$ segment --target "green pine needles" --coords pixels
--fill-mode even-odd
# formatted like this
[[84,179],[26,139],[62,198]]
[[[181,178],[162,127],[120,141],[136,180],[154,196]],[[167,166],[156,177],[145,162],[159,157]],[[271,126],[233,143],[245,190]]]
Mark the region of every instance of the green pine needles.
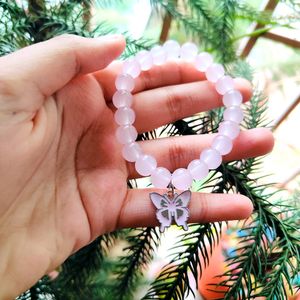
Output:
[[[113,246],[116,241],[116,239],[122,237],[122,232],[115,232],[113,233],[104,235],[99,237],[90,244],[68,258],[61,267],[58,277],[53,281],[51,283],[52,290],[57,299],[91,299],[95,294],[105,292],[99,289],[94,286],[95,282],[94,278],[98,275],[99,269],[105,268],[108,262],[103,259],[109,249]],[[80,289],[77,287],[83,287]]]
[[129,246],[124,249],[126,253],[124,256],[120,257],[114,272],[117,276],[116,279],[116,283],[115,287],[112,292],[114,296],[113,299],[118,299],[123,300],[127,299],[129,300],[134,298],[133,294],[138,284],[139,280],[142,276],[142,272],[152,259],[155,251],[159,244],[160,234],[157,228],[144,228],[132,230],[134,231],[126,237]]
[[[141,284],[149,286],[142,299],[151,299],[182,300],[194,292],[191,285],[191,277],[197,283],[209,263],[212,252],[222,237],[224,223],[209,223],[207,224],[191,224],[189,230],[180,235],[177,242],[170,249],[169,263],[165,265],[153,282],[145,282],[143,275],[153,258],[163,236],[154,228],[142,228],[120,231],[102,236],[73,255],[58,269],[58,275],[55,279],[45,276],[24,294],[19,296],[19,300],[54,299],[58,300],[85,299],[125,300],[136,299],[136,292]],[[219,285],[225,287],[227,291],[223,299],[254,299],[261,297],[272,300],[288,299],[288,295],[300,288],[300,250],[299,209],[294,198],[288,201],[281,199],[272,185],[259,185],[259,172],[262,158],[253,158],[223,164],[203,182],[195,184],[195,190],[204,190],[216,193],[241,193],[252,200],[255,209],[251,218],[233,229],[239,234],[239,245],[235,252],[228,257],[226,271],[220,275],[221,281]],[[236,49],[241,34],[236,23],[241,20],[260,23],[265,31],[276,26],[290,26],[288,17],[284,20],[275,18],[268,12],[260,12],[245,1],[229,0],[185,0],[151,0],[153,15],[164,18],[167,14],[172,20],[171,32],[184,29],[187,41],[191,38],[200,44],[203,50],[212,52],[219,61],[224,63],[229,73],[252,80],[252,71],[247,63],[237,58]],[[41,0],[22,1],[23,6],[14,0],[0,0],[0,56],[14,51],[25,46],[65,33],[92,37],[117,31],[106,19],[96,26],[92,28],[90,10],[92,5],[104,8],[125,5],[125,1],[74,1],[51,1]],[[211,112],[204,113],[169,124],[159,130],[142,134],[138,139],[152,139],[162,134],[170,136],[181,135],[192,135],[215,132],[220,120],[222,109],[217,109]],[[242,126],[246,129],[267,125],[265,114],[267,108],[266,100],[261,93],[255,89],[252,99],[245,107],[246,116]],[[140,50],[148,48],[156,42],[145,39],[135,40],[126,33],[127,47],[124,57],[130,56]],[[110,256],[110,250],[120,244],[125,245],[124,252],[117,257]],[[298,12],[298,6],[292,1],[287,2]],[[211,284],[210,289],[215,290],[215,286]],[[293,16],[293,21],[300,19]]]
[[219,241],[219,239],[221,224],[215,223],[211,223],[202,225],[195,224],[191,225],[188,233],[179,236],[179,241],[174,245],[173,250],[175,252],[169,264],[165,266],[157,278],[151,285],[151,287],[146,295],[142,298],[143,300],[154,299],[185,299],[185,296],[189,293],[194,293],[190,286],[189,273],[191,273],[196,281],[209,263],[209,259],[214,247]]

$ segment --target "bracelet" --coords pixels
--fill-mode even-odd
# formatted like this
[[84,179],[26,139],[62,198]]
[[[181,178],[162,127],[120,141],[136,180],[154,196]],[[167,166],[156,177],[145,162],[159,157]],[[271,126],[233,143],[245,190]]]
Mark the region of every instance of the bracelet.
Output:
[[[150,193],[150,197],[153,203],[158,209],[156,215],[161,224],[160,230],[170,226],[173,216],[177,224],[187,229],[186,223],[189,212],[187,206],[191,197],[190,189],[193,180],[201,180],[208,175],[209,170],[216,169],[222,162],[222,156],[231,152],[234,140],[240,132],[239,124],[243,121],[243,112],[240,106],[243,100],[240,92],[234,89],[234,82],[231,76],[226,75],[222,64],[214,63],[212,56],[206,52],[198,53],[197,45],[189,42],[180,46],[176,41],[170,40],[159,46],[154,46],[150,51],[142,50],[135,57],[127,59],[124,63],[122,73],[117,76],[115,84],[117,90],[112,99],[114,105],[117,109],[115,113],[115,121],[119,126],[116,132],[116,138],[123,145],[122,156],[129,162],[135,163],[135,169],[141,176],[151,176],[151,182],[155,188],[168,188],[167,194]],[[217,92],[223,96],[223,103],[226,108],[223,115],[223,120],[219,125],[218,132],[210,147],[203,150],[200,157],[190,162],[186,168],[179,168],[172,173],[164,167],[157,167],[157,161],[153,156],[143,153],[141,148],[136,141],[138,134],[133,124],[135,120],[135,113],[131,107],[133,98],[131,93],[135,85],[134,79],[138,77],[142,71],[147,71],[154,65],[161,65],[170,60],[179,59],[193,63],[196,69],[205,73],[207,81],[213,83]],[[180,194],[175,193],[174,189],[185,190]]]

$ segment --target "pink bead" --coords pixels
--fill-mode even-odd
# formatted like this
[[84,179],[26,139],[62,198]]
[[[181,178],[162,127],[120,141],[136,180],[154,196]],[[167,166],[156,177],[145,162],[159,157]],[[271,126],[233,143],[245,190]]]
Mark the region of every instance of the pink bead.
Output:
[[224,95],[225,93],[234,89],[234,83],[233,79],[229,76],[225,75],[219,79],[218,80],[215,85],[216,90],[219,94]]
[[136,58],[136,59],[140,65],[141,69],[141,70],[145,71],[151,69],[151,68],[153,65],[153,61],[152,56],[149,51],[143,50],[137,53]]
[[116,108],[125,107],[129,107],[132,105],[133,99],[132,94],[127,91],[123,90],[117,90],[113,96],[112,101],[114,105]]
[[206,72],[207,68],[213,63],[213,59],[211,55],[210,54],[206,52],[203,52],[198,55],[197,56],[195,60],[195,68],[200,71],[202,72]]
[[143,176],[147,176],[151,175],[154,170],[156,169],[157,163],[154,157],[145,154],[140,156],[139,156],[135,163],[135,168],[138,173]]
[[150,51],[152,56],[153,62],[156,65],[161,65],[165,63],[166,59],[166,53],[162,46],[154,46]]
[[221,165],[222,161],[222,157],[220,153],[214,149],[208,148],[204,150],[203,150],[200,156],[201,161],[203,161],[207,165],[209,169],[215,169]]
[[123,64],[123,74],[127,74],[131,76],[132,78],[136,78],[140,75],[141,69],[139,64],[137,60],[133,58],[131,58],[126,60],[125,60]]
[[173,40],[169,40],[164,43],[163,47],[166,52],[167,58],[167,60],[177,59],[179,57],[180,53],[180,47],[179,43]]
[[118,141],[122,144],[125,144],[133,142],[136,140],[138,134],[136,128],[131,125],[128,125],[124,126],[119,126],[116,132],[116,137]]
[[122,155],[124,159],[130,162],[135,162],[142,153],[142,152],[141,148],[138,143],[134,142],[132,142],[132,143],[124,145],[122,151]]
[[115,120],[118,125],[130,125],[134,123],[135,119],[135,113],[131,108],[125,107],[121,107],[123,108],[120,108],[116,111],[114,116]]
[[218,132],[221,136],[222,135],[226,136],[233,140],[234,139],[239,135],[240,129],[238,124],[234,122],[230,121],[224,121],[219,124]]
[[227,92],[226,92],[223,97],[223,102],[226,107],[235,106],[240,106],[243,100],[242,95],[239,91],[235,90],[231,90]]
[[219,64],[215,63],[214,63],[208,67],[206,71],[206,76],[207,80],[214,83],[218,81],[219,78],[223,77],[225,72],[223,66]]
[[209,171],[208,168],[208,167],[205,163],[198,159],[191,161],[188,166],[188,169],[194,180],[201,180],[207,176]]
[[229,137],[222,135],[217,135],[214,139],[212,143],[212,149],[214,149],[218,151],[221,155],[225,155],[231,152],[233,145],[232,141]]
[[130,75],[126,74],[121,74],[117,76],[115,84],[118,91],[119,90],[125,90],[129,92],[131,92],[134,88],[134,80]]
[[197,46],[194,43],[188,42],[184,44],[183,44],[180,51],[180,57],[184,60],[191,62],[195,60],[198,50]]
[[176,170],[175,171],[172,175],[172,183],[176,189],[183,190],[185,190],[189,189],[192,183],[193,179],[190,173],[187,169],[181,168],[180,168]]
[[239,124],[240,123],[242,122],[243,118],[243,112],[241,108],[236,106],[232,106],[225,109],[223,116],[225,121],[231,121]]
[[154,187],[159,188],[166,188],[169,184],[171,181],[171,173],[166,168],[160,167],[158,168],[156,168],[151,175],[151,181]]

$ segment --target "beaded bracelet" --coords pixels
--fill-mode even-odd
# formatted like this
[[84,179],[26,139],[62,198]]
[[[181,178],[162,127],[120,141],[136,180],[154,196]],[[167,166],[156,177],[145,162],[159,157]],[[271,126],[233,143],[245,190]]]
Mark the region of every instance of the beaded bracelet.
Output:
[[[155,46],[149,51],[142,50],[134,57],[126,60],[123,65],[123,72],[116,77],[115,85],[117,90],[113,97],[113,104],[117,109],[115,113],[115,121],[119,126],[116,132],[117,140],[123,145],[122,154],[125,160],[135,163],[136,172],[143,176],[151,176],[151,182],[155,188],[168,188],[168,192],[162,195],[155,193],[150,193],[150,198],[157,209],[156,216],[161,225],[160,229],[162,233],[165,228],[170,226],[174,217],[177,225],[182,226],[186,231],[189,212],[187,207],[191,197],[190,187],[193,181],[205,178],[210,170],[215,169],[222,163],[222,156],[231,152],[234,140],[240,132],[239,124],[243,121],[243,112],[240,106],[243,100],[240,92],[234,89],[234,82],[231,76],[226,75],[223,66],[217,63],[213,63],[213,58],[208,52],[198,53],[197,45],[189,42],[180,46],[176,41],[170,40],[159,46]],[[218,127],[218,133],[212,142],[211,147],[204,149],[198,158],[190,162],[186,168],[179,168],[172,173],[164,167],[157,167],[157,161],[152,155],[144,154],[136,139],[138,134],[136,128],[132,125],[135,120],[135,113],[131,107],[133,98],[131,93],[135,85],[134,78],[138,77],[142,71],[150,70],[153,65],[161,65],[170,60],[177,60],[178,58],[194,64],[195,68],[201,72],[204,72],[208,81],[214,84],[216,91],[223,96],[223,103],[226,108],[223,115],[223,120]],[[175,190],[185,190],[178,195]]]

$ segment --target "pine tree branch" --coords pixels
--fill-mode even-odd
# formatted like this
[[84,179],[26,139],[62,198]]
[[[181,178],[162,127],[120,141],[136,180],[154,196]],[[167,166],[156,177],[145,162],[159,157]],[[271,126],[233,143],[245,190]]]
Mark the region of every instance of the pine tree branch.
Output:
[[237,18],[246,19],[246,20],[264,25],[272,24],[276,24],[276,22],[273,18],[272,16],[272,12],[266,11],[268,10],[259,11],[247,3],[243,1],[237,1],[236,6],[236,14]]
[[[180,236],[180,240],[173,248],[176,252],[168,265],[165,266],[159,275],[151,285],[151,287],[146,295],[141,299],[144,300],[152,299],[179,300],[184,300],[189,293],[193,293],[189,283],[189,270],[197,282],[199,274],[201,276],[204,267],[208,264],[210,255],[214,246],[218,243],[221,229],[220,223],[208,223],[210,224],[199,225],[195,224],[190,226],[190,230],[186,233]],[[203,261],[200,260],[200,254],[202,255]]]
[[186,15],[182,13],[179,9],[177,9],[173,2],[169,1],[159,0],[152,0],[152,4],[156,6],[157,7],[161,8],[166,11],[165,12],[169,13],[178,24],[184,28],[187,33],[187,34],[191,34],[195,39],[201,39],[203,43],[211,44],[213,38],[206,29],[201,26],[198,21],[190,15]]
[[42,279],[37,282],[34,286],[24,293],[16,298],[16,300],[37,300],[41,299],[56,300],[56,299],[51,287],[51,282],[49,278],[50,277],[44,276]]
[[142,38],[138,39],[138,40],[131,38],[127,32],[122,33],[125,35],[126,39],[126,47],[125,51],[122,55],[122,58],[126,58],[134,55],[138,52],[142,50],[148,50],[156,43],[153,41],[148,39]]
[[0,1],[0,56],[7,54],[27,45],[31,44],[30,35],[30,23],[24,9],[18,6],[15,1]]
[[[254,181],[240,173],[240,170],[228,165],[225,178],[230,185],[234,185],[237,191],[250,198],[253,202],[256,214],[250,226],[245,228],[247,232],[247,237],[240,242],[240,253],[229,259],[228,264],[232,269],[221,276],[227,278],[219,285],[230,288],[224,299],[250,299],[262,284],[263,288],[263,295],[268,297],[280,294],[281,299],[285,299],[285,289],[283,277],[290,283],[290,274],[295,275],[300,266],[294,268],[290,268],[292,260],[297,260],[299,265],[299,256],[300,252],[299,239],[290,234],[292,227],[272,211],[277,207],[268,201],[269,195],[262,194],[266,187],[256,187]],[[270,271],[270,259],[274,260],[274,255],[270,249],[280,249],[280,254],[272,263],[272,268]],[[274,268],[274,266],[281,266],[278,268]],[[271,280],[273,284],[268,284]],[[286,258],[283,261],[282,257]],[[271,239],[270,232],[272,233]]]
[[[150,228],[145,228],[137,229],[133,230],[133,235],[127,235],[127,241],[130,245],[123,250],[127,253],[120,258],[116,269],[114,273],[117,277],[115,283],[116,283],[112,290],[112,294],[114,295],[115,299],[123,300],[128,299],[133,299],[133,294],[137,286],[138,281],[142,275],[142,271],[152,259],[154,251],[158,246],[160,238],[160,234],[156,228]],[[122,292],[120,295],[120,290]]]
[[214,41],[214,49],[218,49],[218,55],[222,63],[227,63],[233,61],[235,58],[235,53],[231,39],[232,39],[233,35],[234,22],[235,18],[235,11],[237,0],[223,0],[218,2],[218,13],[217,17],[218,21],[216,23],[216,32],[218,36]]
[[187,3],[187,7],[191,12],[191,13],[196,15],[198,19],[199,19],[203,18],[206,22],[206,24],[213,23],[211,24],[215,24],[215,23],[211,9],[208,8],[208,3],[207,1],[199,0],[188,0]]
[[67,299],[72,295],[75,297],[87,297],[88,295],[92,295],[92,291],[87,287],[89,282],[94,278],[101,267],[104,257],[109,249],[114,243],[116,239],[120,236],[121,232],[114,232],[114,233],[102,235],[91,243],[78,251],[67,259],[63,265],[58,277],[52,282],[52,286],[58,299]]

